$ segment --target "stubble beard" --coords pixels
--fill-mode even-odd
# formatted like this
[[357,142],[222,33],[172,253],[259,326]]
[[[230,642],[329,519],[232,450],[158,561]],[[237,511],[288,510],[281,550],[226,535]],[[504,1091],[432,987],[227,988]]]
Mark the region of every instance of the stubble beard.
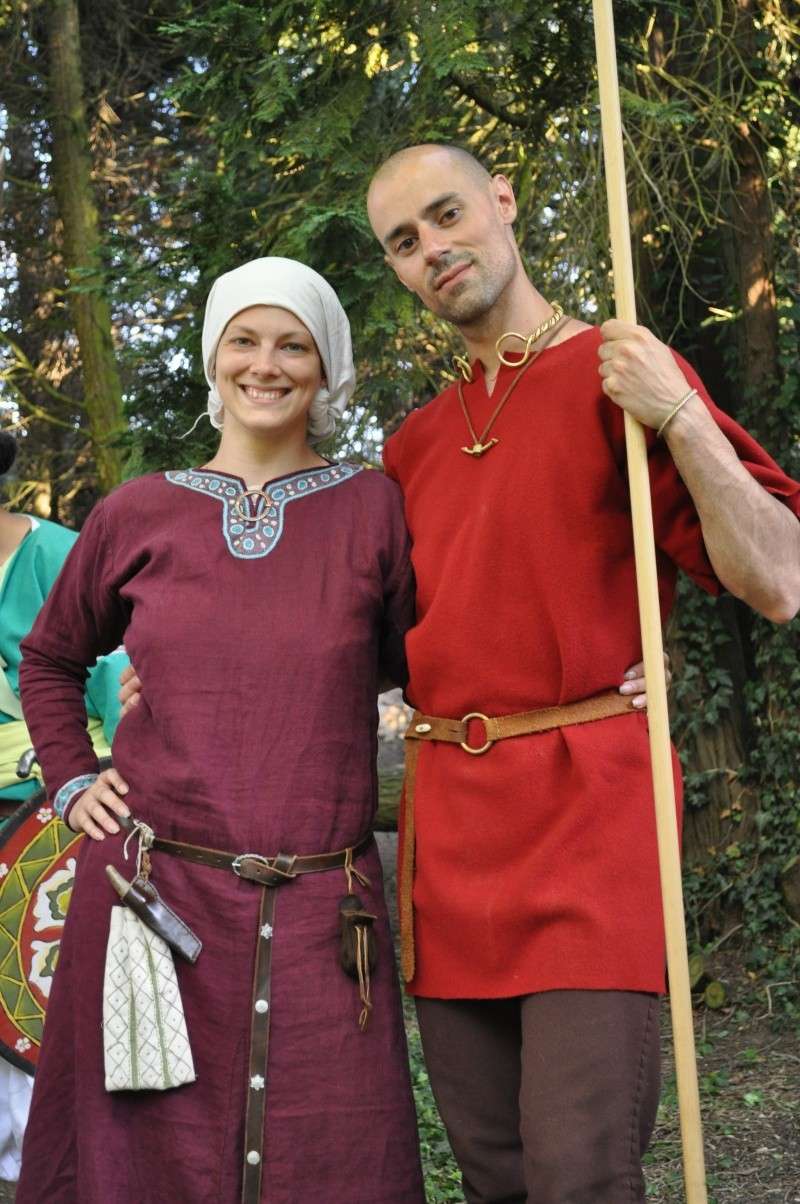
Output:
[[494,307],[514,276],[516,265],[513,253],[509,247],[507,253],[484,265],[473,259],[473,278],[464,281],[462,285],[456,284],[451,294],[437,299],[435,313],[459,328],[471,326],[481,321]]

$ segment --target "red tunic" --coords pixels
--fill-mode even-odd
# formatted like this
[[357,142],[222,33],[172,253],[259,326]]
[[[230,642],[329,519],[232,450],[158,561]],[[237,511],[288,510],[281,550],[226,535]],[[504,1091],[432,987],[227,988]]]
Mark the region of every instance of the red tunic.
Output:
[[[407,637],[410,702],[429,715],[458,718],[472,710],[497,715],[574,701],[618,685],[626,668],[641,658],[629,500],[626,481],[623,413],[600,390],[597,364],[598,331],[590,330],[545,351],[523,376],[491,431],[500,443],[478,460],[459,451],[470,440],[454,385],[409,418],[385,446],[385,469],[403,488],[417,583],[417,623]],[[664,990],[664,949],[646,715],[632,714],[496,743],[485,756],[470,756],[455,745],[424,743],[420,749],[415,796],[416,848],[414,899],[417,970],[410,991],[428,997],[500,997],[560,988]],[[664,442],[648,436],[663,615],[671,606],[678,567],[713,594],[721,589],[705,551],[697,514]],[[800,514],[800,490],[738,425],[712,405],[692,370],[681,364],[752,475]],[[475,431],[482,432],[515,369],[501,368],[493,396],[487,395],[480,365],[464,393]]]

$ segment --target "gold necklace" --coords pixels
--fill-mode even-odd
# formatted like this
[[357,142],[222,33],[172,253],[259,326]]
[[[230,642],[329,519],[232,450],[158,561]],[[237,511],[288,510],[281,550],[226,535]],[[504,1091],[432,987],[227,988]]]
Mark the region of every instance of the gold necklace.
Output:
[[454,370],[462,376],[467,383],[471,383],[473,379],[473,374],[471,365],[467,359],[459,355],[454,355],[451,362]]
[[[557,303],[549,303],[552,311],[551,315],[543,322],[538,325],[530,335],[525,336],[515,332],[506,332],[498,338],[495,345],[498,358],[504,366],[514,366],[519,363],[525,363],[530,355],[534,344],[546,333],[557,326],[563,316],[563,308]],[[505,358],[500,350],[503,343],[510,339],[515,339],[525,344],[525,349],[521,361],[511,361]],[[452,364],[455,371],[460,374],[467,383],[471,383],[473,379],[473,374],[470,362],[460,355],[453,355]]]
[[506,366],[513,366],[520,361],[511,361],[505,358],[501,350],[502,344],[507,340],[515,339],[525,344],[522,360],[523,364],[530,357],[533,346],[544,334],[554,329],[560,322],[563,317],[563,308],[557,303],[551,303],[552,315],[533,330],[531,334],[527,336],[514,332],[508,332],[500,336],[495,345],[498,358],[501,363]]
[[558,320],[552,324],[552,318],[548,320],[550,336],[532,355],[529,348],[517,372],[499,402],[479,438],[472,423],[463,393],[463,382],[458,379],[457,388],[460,405],[465,418],[470,436],[473,442],[471,446],[462,446],[460,451],[474,458],[479,458],[500,441],[496,436],[486,442],[493,425],[509,398],[516,385],[524,373],[537,358],[550,342],[553,334],[563,317],[563,312],[559,312]]

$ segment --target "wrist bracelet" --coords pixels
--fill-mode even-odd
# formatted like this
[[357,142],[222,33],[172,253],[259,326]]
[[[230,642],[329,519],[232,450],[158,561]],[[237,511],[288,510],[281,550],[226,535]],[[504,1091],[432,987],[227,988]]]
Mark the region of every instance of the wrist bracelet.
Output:
[[68,809],[76,796],[84,791],[96,781],[99,775],[95,773],[88,773],[68,780],[58,791],[52,801],[53,809],[59,818],[63,820]]
[[686,403],[694,396],[698,396],[698,389],[692,388],[677,402],[657,430],[657,437],[661,437],[667,426]]

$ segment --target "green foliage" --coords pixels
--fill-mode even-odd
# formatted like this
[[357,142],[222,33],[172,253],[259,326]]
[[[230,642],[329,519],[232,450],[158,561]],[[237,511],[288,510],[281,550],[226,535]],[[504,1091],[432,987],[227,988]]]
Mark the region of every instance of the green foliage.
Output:
[[[257,254],[285,254],[307,261],[330,279],[351,315],[360,381],[351,420],[329,451],[376,461],[383,435],[446,382],[458,337],[394,281],[367,224],[363,197],[372,171],[387,154],[411,142],[452,140],[475,151],[490,169],[508,174],[519,198],[518,242],[541,291],[590,321],[613,310],[589,0],[511,0],[501,8],[484,0],[399,1],[309,0],[112,0],[100,5],[81,2],[85,94],[105,256],[103,281],[111,302],[129,426],[125,441],[129,474],[205,460],[215,443],[207,421],[182,438],[206,403],[200,352],[201,315],[208,288],[216,275]],[[798,271],[800,112],[797,96],[798,31],[783,0],[748,7],[726,0],[630,2],[615,5],[634,250],[642,318],[694,360],[722,406],[740,417],[795,476],[800,475],[800,278]],[[787,915],[782,883],[798,846],[798,627],[774,628],[683,584],[679,595],[674,637],[681,662],[675,692],[676,734],[685,767],[688,826],[714,812],[721,816],[712,850],[687,849],[688,916],[697,942],[714,941],[739,924],[754,971],[771,983],[792,982],[797,930]],[[0,404],[26,436],[12,500],[78,523],[93,495],[80,366],[66,311],[60,237],[50,185],[50,137],[40,3],[20,1],[0,8],[0,62],[5,82],[2,116],[6,145],[0,229],[7,278],[1,327]],[[755,390],[749,381],[762,349],[741,263],[747,230],[733,203],[747,150],[753,150],[774,212],[762,273],[776,286],[778,359]],[[716,734],[734,730],[744,762],[733,767],[697,754]],[[775,1003],[792,1008],[791,984],[774,990]],[[744,792],[741,807],[723,799],[736,789]]]
[[404,1007],[413,1093],[415,1101],[426,1197],[429,1204],[461,1204],[463,1197],[461,1178],[445,1135],[432,1092],[422,1053],[420,1038],[412,1001],[407,995],[404,1000]]

